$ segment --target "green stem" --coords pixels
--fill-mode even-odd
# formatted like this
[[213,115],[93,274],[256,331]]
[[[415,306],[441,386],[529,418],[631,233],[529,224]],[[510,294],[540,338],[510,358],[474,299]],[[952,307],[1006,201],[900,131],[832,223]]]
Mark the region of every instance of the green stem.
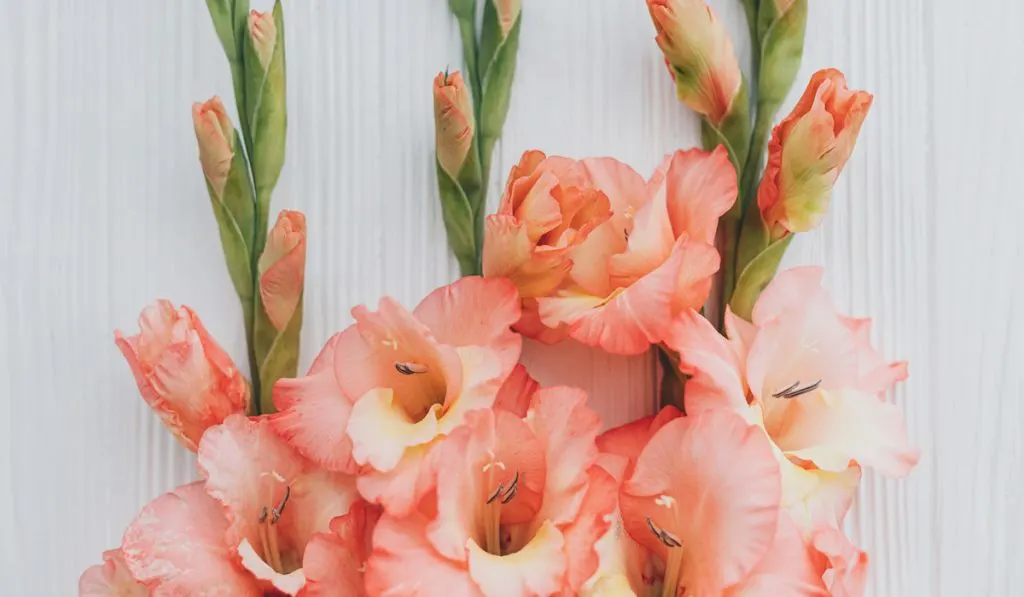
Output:
[[729,304],[738,274],[736,270],[736,256],[739,233],[740,220],[732,217],[725,217],[720,220],[718,231],[718,237],[720,241],[722,282],[721,291],[719,299],[719,308],[715,315],[715,328],[724,332],[724,321],[725,307]]
[[249,415],[254,416],[259,415],[261,410],[260,405],[260,383],[258,366],[255,351],[253,328],[254,324],[254,304],[251,302],[242,302],[244,323],[246,334],[247,353],[249,364],[250,386],[251,391],[249,409]]
[[685,414],[685,402],[684,397],[685,377],[679,368],[679,358],[673,351],[663,344],[657,344],[656,349],[663,372],[660,394],[659,410],[668,406],[675,406]]

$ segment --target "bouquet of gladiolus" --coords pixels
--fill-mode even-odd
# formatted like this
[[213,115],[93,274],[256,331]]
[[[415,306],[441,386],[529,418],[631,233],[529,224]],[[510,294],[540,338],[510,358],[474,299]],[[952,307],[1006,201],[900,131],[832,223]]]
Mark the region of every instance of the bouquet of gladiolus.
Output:
[[[522,21],[518,0],[485,0],[479,27],[476,0],[449,0],[464,46],[464,70],[439,73],[434,84],[438,192],[450,245],[465,277],[430,294],[411,310],[385,296],[375,308],[356,306],[353,325],[331,337],[304,376],[297,376],[306,240],[303,214],[283,211],[267,231],[271,196],[284,161],[286,114],[284,31],[280,0],[271,13],[249,12],[246,0],[206,0],[232,70],[240,134],[217,97],[192,109],[200,158],[230,275],[243,308],[249,359],[248,380],[190,310],[161,300],[143,311],[136,336],[115,335],[145,400],[186,448],[197,453],[199,479],[147,504],[125,531],[121,545],[80,577],[80,595],[298,595],[456,597],[587,596],[859,595],[866,584],[867,557],[842,531],[864,467],[892,476],[904,476],[917,462],[898,409],[884,399],[886,391],[906,376],[906,364],[886,361],[870,344],[870,321],[838,313],[813,266],[776,272],[791,239],[823,219],[834,183],[851,154],[873,97],[847,88],[841,72],[816,72],[790,114],[770,127],[799,70],[807,11],[807,0],[745,0],[754,52],[753,78],[745,79],[724,29],[702,0],[646,0],[679,100],[701,115],[704,148],[673,152],[647,179],[614,158],[569,159],[528,150],[510,171],[496,213],[486,214],[490,157],[507,115]],[[551,344],[567,338],[615,354],[657,353],[663,366],[660,413],[606,431],[582,389],[540,386],[519,361],[523,336]]]

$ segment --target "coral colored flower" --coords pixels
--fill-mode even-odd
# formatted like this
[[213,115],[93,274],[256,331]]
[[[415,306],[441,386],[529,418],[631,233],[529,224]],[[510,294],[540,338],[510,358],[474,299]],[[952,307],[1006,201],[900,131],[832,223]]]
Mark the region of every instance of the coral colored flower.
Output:
[[134,579],[126,565],[123,554],[120,549],[104,551],[103,557],[104,563],[89,568],[79,577],[78,592],[79,597],[146,597],[150,593],[147,587]]
[[435,124],[435,136],[437,159],[441,166],[453,179],[457,179],[460,172],[473,145],[475,128],[472,98],[460,72],[454,71],[450,73],[440,73],[435,77],[433,85]]
[[774,128],[769,144],[767,166],[758,191],[758,205],[772,238],[780,238],[791,232],[803,232],[816,227],[827,214],[832,188],[854,149],[859,132],[873,99],[870,93],[848,90],[843,73],[829,68],[815,73],[790,115]]
[[126,337],[119,331],[115,332],[116,343],[128,362],[143,398],[160,417],[162,421],[188,449],[195,451],[202,435],[210,427],[220,423],[231,414],[244,412],[250,395],[246,382],[229,357],[208,333],[192,310],[184,306],[176,310],[170,302],[161,300],[145,308],[139,318],[140,334]]
[[510,277],[524,298],[524,314],[517,327],[524,334],[550,343],[568,337],[615,354],[639,354],[661,339],[673,316],[687,307],[700,307],[707,296],[720,259],[713,245],[718,218],[728,210],[736,198],[736,176],[723,147],[709,154],[698,150],[679,151],[667,157],[647,183],[629,167],[608,157],[575,161],[531,151],[512,170],[497,214],[488,217],[483,255],[484,275]]
[[405,595],[411,597],[483,597],[573,595],[598,566],[594,544],[607,528],[606,516],[614,508],[615,480],[593,464],[598,453],[594,441],[600,426],[600,418],[586,407],[584,392],[564,387],[537,391],[525,419],[505,410],[482,410],[467,416],[467,424],[453,432],[432,454],[437,477],[436,505],[405,518],[383,515],[374,536],[374,550],[367,564],[366,584],[369,595]]
[[297,597],[366,597],[363,576],[365,565],[372,548],[372,535],[380,514],[379,509],[363,501],[356,501],[345,515],[331,520],[330,533],[317,535],[308,544],[303,561],[303,569],[307,582]]
[[522,339],[509,328],[520,316],[517,293],[509,281],[468,277],[432,292],[411,313],[386,296],[375,313],[361,306],[352,310],[357,323],[330,339],[305,378],[279,381],[275,387],[275,404],[280,412],[271,419],[275,430],[304,455],[329,470],[359,472],[359,490],[369,501],[383,505],[393,514],[407,513],[431,487],[424,460],[431,446],[462,423],[468,411],[491,408],[500,387],[518,362]]
[[263,12],[251,9],[248,21],[250,38],[261,66],[264,71],[268,70],[275,49],[277,38],[277,26],[273,14],[269,12]]
[[228,523],[223,506],[207,494],[202,482],[195,482],[178,488],[157,498],[145,506],[126,531],[122,543],[124,559],[134,577],[153,590],[155,595],[186,595],[198,597],[214,597],[226,595],[242,597],[261,597],[265,594],[257,581],[242,567],[237,554],[225,541]]
[[[608,433],[616,439],[604,443],[634,464],[621,486],[618,500],[624,534],[613,528],[614,535],[601,538],[610,545],[599,546],[602,567],[586,585],[590,595],[613,594],[598,592],[609,583],[624,589],[623,580],[628,581],[632,594],[693,595],[698,596],[795,594],[745,591],[755,586],[752,577],[771,577],[775,587],[798,586],[802,579],[814,581],[816,571],[796,529],[779,511],[780,483],[778,466],[765,435],[733,413],[720,409],[680,418],[673,415],[657,417],[658,424],[634,425]],[[643,445],[637,456],[635,446]]]
[[329,533],[331,520],[346,513],[357,498],[353,477],[323,470],[301,456],[270,430],[267,420],[236,415],[206,432],[200,445],[198,463],[208,494],[222,505],[228,522],[225,538],[227,545],[238,552],[243,567],[266,588],[294,595],[304,586],[305,579],[302,567],[306,548],[317,533]]
[[270,231],[265,249],[258,262],[259,278],[259,289],[264,308],[273,326],[279,331],[283,331],[294,314],[302,297],[306,256],[306,226],[305,217],[301,212],[284,210],[279,215],[276,223]]
[[729,37],[722,24],[703,0],[647,0],[647,5],[657,32],[656,40],[663,53],[676,84],[678,97],[689,107],[704,116],[715,125],[719,125],[729,112],[742,84],[742,74]]
[[216,197],[222,197],[224,192],[234,153],[234,128],[220,99],[215,96],[203,104],[193,103],[192,110],[194,127],[199,147],[201,165],[205,176]]
[[906,377],[906,363],[888,363],[870,346],[867,321],[839,316],[828,293],[821,287],[821,268],[801,267],[781,272],[761,296],[753,311],[753,324],[726,313],[728,338],[721,337],[705,319],[692,312],[681,315],[667,344],[681,353],[681,370],[694,377],[687,384],[686,404],[688,413],[717,408],[730,408],[764,429],[772,441],[781,467],[784,494],[783,504],[806,532],[822,526],[838,528],[856,490],[862,465],[891,476],[905,476],[918,461],[919,451],[909,445],[900,409],[884,400],[884,391]]

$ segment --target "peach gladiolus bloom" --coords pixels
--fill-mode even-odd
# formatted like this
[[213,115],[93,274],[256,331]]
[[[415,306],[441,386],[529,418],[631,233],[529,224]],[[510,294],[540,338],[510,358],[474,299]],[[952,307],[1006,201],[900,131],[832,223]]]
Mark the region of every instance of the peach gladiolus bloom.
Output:
[[298,307],[303,291],[306,256],[306,224],[305,217],[301,212],[282,210],[269,234],[266,246],[258,262],[259,280],[259,288],[263,306],[274,328],[281,332],[285,329]]
[[830,297],[821,285],[822,268],[802,267],[781,272],[763,293],[753,309],[753,324],[727,313],[726,320],[728,338],[722,337],[705,319],[692,312],[680,316],[667,345],[681,353],[681,370],[694,377],[687,382],[686,406],[689,413],[722,408],[733,410],[763,428],[772,441],[781,468],[783,483],[783,503],[806,533],[822,527],[838,529],[854,495],[862,466],[871,467],[888,476],[905,476],[918,461],[920,451],[909,444],[900,408],[883,400],[885,391],[907,376],[905,362],[888,363],[870,344],[870,320],[848,318],[837,313]]
[[603,453],[602,466],[612,465],[609,471],[623,480],[619,494],[620,523],[626,532],[614,527],[599,541],[600,567],[584,586],[587,597],[626,595],[763,596],[825,594],[793,590],[824,586],[796,526],[779,509],[779,470],[770,445],[761,431],[724,409],[681,418],[675,409],[666,409],[659,414],[607,432],[599,440]]
[[104,563],[89,568],[79,577],[78,592],[79,597],[145,597],[150,594],[149,589],[134,579],[126,565],[123,554],[120,549],[104,551],[103,557]]
[[664,55],[676,85],[679,99],[718,127],[731,110],[732,104],[742,85],[742,74],[729,35],[704,0],[647,0],[648,9],[657,32],[656,40]]
[[330,339],[304,378],[278,381],[274,391],[275,404],[280,412],[272,417],[274,429],[304,455],[329,470],[359,473],[358,487],[363,496],[398,516],[408,512],[431,487],[423,461],[431,446],[462,423],[469,411],[491,408],[501,385],[518,363],[522,339],[509,328],[520,316],[518,295],[509,281],[468,277],[430,293],[411,314],[390,297],[383,298],[376,313],[362,306],[352,309],[356,324]]
[[126,337],[119,331],[114,332],[116,343],[130,366],[141,394],[147,403],[187,449],[195,451],[202,435],[210,427],[220,423],[231,414],[245,412],[249,398],[249,390],[246,382],[229,357],[208,333],[192,310],[184,306],[176,310],[170,302],[162,299],[145,308],[139,318],[140,334]]
[[273,14],[269,12],[263,12],[251,9],[248,21],[250,38],[261,66],[264,71],[268,70],[275,49],[277,38],[277,26]]
[[873,96],[865,91],[848,91],[843,73],[828,68],[813,75],[804,93],[790,114],[773,131],[768,148],[768,160],[757,198],[762,217],[773,239],[778,239],[792,232],[804,232],[817,226],[827,213],[832,189],[854,149],[859,132],[873,100]]
[[736,175],[723,146],[713,152],[679,151],[667,157],[646,183],[632,168],[608,157],[576,161],[529,150],[511,171],[497,214],[487,217],[483,256],[484,274],[511,278],[523,298],[523,317],[516,328],[524,334],[551,343],[567,337],[616,354],[639,354],[661,339],[673,316],[686,308],[698,308],[706,299],[720,259],[713,245],[719,217],[728,210],[737,197]]
[[430,455],[436,475],[436,500],[429,500],[409,517],[382,516],[374,536],[374,550],[367,563],[366,584],[369,595],[480,597],[576,595],[581,584],[597,569],[597,555],[592,546],[608,527],[605,517],[614,507],[615,486],[612,477],[594,465],[597,454],[595,442],[601,419],[585,405],[586,396],[581,390],[549,387],[533,394],[526,417],[498,408],[478,411],[466,416],[466,424],[453,432]]
[[475,128],[473,107],[471,95],[460,72],[454,71],[450,73],[438,73],[434,80],[433,86],[435,125],[435,138],[437,159],[441,166],[453,179],[457,179],[460,172],[473,145]]
[[219,97],[215,96],[203,104],[194,103],[192,107],[193,124],[199,147],[200,161],[205,176],[216,197],[222,197],[230,170],[234,152],[234,128]]

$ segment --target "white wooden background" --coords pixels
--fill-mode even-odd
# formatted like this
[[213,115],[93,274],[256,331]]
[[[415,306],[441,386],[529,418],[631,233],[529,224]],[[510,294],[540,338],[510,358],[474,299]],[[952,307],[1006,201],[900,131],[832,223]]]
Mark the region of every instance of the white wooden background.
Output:
[[[129,371],[113,343],[113,328],[133,330],[140,307],[159,296],[190,304],[239,363],[245,357],[240,315],[223,263],[197,160],[189,104],[216,93],[230,99],[229,73],[202,0],[0,0],[0,498],[0,578],[6,595],[71,596],[80,570],[97,561],[145,501],[194,477],[193,458],[175,444],[138,397]],[[836,298],[848,311],[876,318],[876,340],[889,355],[911,361],[911,378],[894,397],[906,410],[911,437],[925,451],[920,466],[905,483],[867,476],[850,526],[873,556],[872,595],[999,597],[1024,592],[1024,413],[1021,219],[1024,215],[1024,123],[1018,94],[1024,92],[1024,5],[1014,0],[813,0],[801,82],[819,67],[835,66],[877,97],[824,228],[795,241],[788,263],[823,263]],[[303,368],[328,336],[349,323],[349,308],[388,293],[410,304],[458,272],[446,251],[433,174],[431,79],[438,70],[461,63],[458,36],[444,0],[286,0],[290,123],[287,164],[273,207],[302,209],[310,221]],[[675,101],[642,0],[527,0],[512,111],[495,160],[492,205],[504,174],[527,147],[570,156],[614,155],[647,174],[666,151],[697,144],[697,120]],[[582,384],[611,425],[641,414],[652,404],[654,364],[646,358],[614,358],[577,347],[530,348],[525,360],[544,381]],[[713,3],[739,40],[745,32],[738,0]]]

